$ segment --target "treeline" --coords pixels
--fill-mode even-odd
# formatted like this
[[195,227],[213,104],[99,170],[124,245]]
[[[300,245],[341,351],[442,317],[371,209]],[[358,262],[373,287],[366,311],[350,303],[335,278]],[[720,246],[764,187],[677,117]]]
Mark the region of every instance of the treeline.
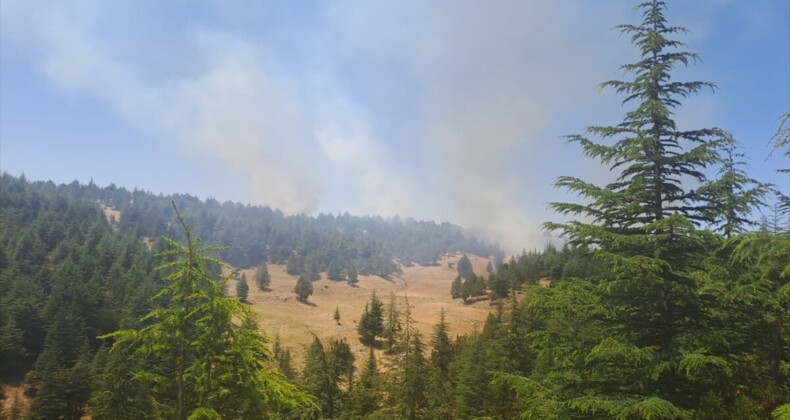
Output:
[[[116,330],[122,323],[137,322],[152,306],[151,298],[163,287],[162,278],[153,270],[154,261],[151,251],[132,233],[114,232],[96,203],[36,188],[24,180],[5,175],[0,183],[0,338],[0,375],[5,378],[18,378],[25,373],[25,394],[33,399],[28,418],[80,418],[106,367],[106,343],[98,337]],[[19,418],[18,408],[12,408],[8,418]],[[127,375],[120,369],[118,375]]]
[[503,383],[493,383],[493,372],[499,370],[516,371],[530,365],[524,352],[522,333],[527,330],[516,323],[501,304],[486,321],[480,330],[469,335],[452,337],[452,328],[442,311],[429,336],[425,337],[416,329],[408,297],[397,298],[391,293],[386,303],[373,294],[358,324],[360,339],[369,349],[362,360],[357,360],[345,341],[331,339],[325,342],[315,338],[307,350],[303,366],[293,366],[289,349],[279,344],[275,345],[275,358],[282,371],[315,399],[317,411],[302,414],[305,418],[372,419],[439,419],[484,417],[493,418],[516,418],[526,407],[513,390]]
[[458,275],[451,285],[450,294],[453,299],[461,298],[466,303],[481,297],[487,297],[493,301],[504,298],[523,289],[525,285],[537,285],[542,280],[549,283],[576,278],[585,278],[609,273],[606,261],[595,259],[588,248],[583,246],[579,247],[567,244],[559,250],[553,245],[548,244],[541,253],[534,250],[529,252],[524,251],[517,259],[513,256],[508,262],[501,264],[496,271],[490,261],[486,269],[487,276],[475,273],[467,256],[462,256],[457,265]]
[[[279,346],[270,352],[267,338],[258,331],[252,314],[226,295],[218,267],[209,261],[191,266],[199,270],[186,276],[179,263],[179,243],[159,238],[149,248],[140,238],[142,232],[107,218],[94,198],[76,197],[65,189],[92,187],[75,185],[58,187],[51,183],[35,183],[5,174],[0,179],[0,331],[0,379],[23,383],[20,389],[32,403],[25,414],[18,405],[0,414],[0,418],[80,418],[89,414],[93,419],[156,418],[211,418],[212,412],[224,415],[297,417],[307,412],[322,413],[304,392],[314,392],[311,383],[283,364]],[[231,250],[188,250],[189,261],[214,256],[222,257]],[[184,237],[184,229],[176,216],[167,228],[173,238]],[[268,274],[260,268],[252,280],[259,289],[268,287]],[[356,281],[354,266],[341,272],[352,283]],[[251,366],[257,366],[257,373],[243,377]],[[357,379],[346,375],[346,388]],[[180,340],[161,339],[175,333]],[[18,402],[20,395],[2,396]],[[330,349],[343,345],[328,343]]]
[[183,215],[208,243],[232,246],[222,258],[234,267],[247,268],[258,266],[264,263],[285,264],[291,261],[292,273],[298,275],[311,271],[324,272],[334,263],[342,269],[355,268],[359,274],[387,277],[400,271],[394,260],[406,266],[414,264],[433,265],[448,252],[461,251],[486,257],[502,253],[498,247],[479,240],[453,224],[398,218],[384,219],[378,216],[356,217],[346,213],[341,215],[321,214],[316,217],[301,215],[286,216],[281,211],[261,206],[252,206],[229,202],[220,203],[213,199],[202,200],[186,194],[162,196],[139,190],[130,191],[114,186],[100,187],[92,183],[85,185],[75,181],[66,185],[56,185],[51,182],[34,182],[31,187],[47,194],[53,194],[100,202],[120,211],[120,219],[114,222],[121,231],[132,232],[141,237],[157,238],[172,235],[177,225],[170,206],[171,201],[176,203]]
[[[220,265],[210,256],[221,250],[204,246],[177,217],[182,240],[161,239],[150,250],[133,231],[118,231],[110,224],[97,203],[34,187],[23,179],[5,176],[0,184],[0,332],[0,380],[21,383],[21,391],[31,402],[24,412],[20,403],[22,395],[0,395],[0,399],[14,398],[9,410],[0,409],[0,418],[59,419],[134,419],[155,418],[198,419],[221,418],[266,418],[280,413],[303,412],[314,406],[313,401],[280,373],[273,361],[268,339],[259,329],[253,313],[244,302],[226,295],[227,278],[219,278]],[[255,277],[256,285],[265,285],[264,271]]]

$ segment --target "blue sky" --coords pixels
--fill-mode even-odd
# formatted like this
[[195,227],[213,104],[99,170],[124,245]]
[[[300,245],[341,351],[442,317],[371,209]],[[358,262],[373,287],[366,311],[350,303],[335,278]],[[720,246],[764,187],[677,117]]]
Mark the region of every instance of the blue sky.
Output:
[[[289,213],[343,212],[409,216],[486,229],[511,249],[539,247],[545,239],[540,224],[558,218],[546,209],[546,202],[576,199],[551,187],[557,175],[574,175],[604,182],[608,170],[581,157],[577,147],[565,145],[562,135],[582,132],[587,125],[617,124],[628,109],[613,92],[597,90],[599,82],[623,77],[617,66],[633,61],[637,54],[627,40],[609,27],[639,20],[632,3],[619,0],[441,1],[310,2],[81,0],[66,2],[3,0],[0,4],[0,170],[38,180],[95,182],[166,193],[178,192],[280,208]],[[714,81],[720,90],[690,98],[675,116],[681,128],[722,127],[743,143],[754,177],[790,190],[790,179],[774,171],[790,164],[779,154],[766,161],[770,136],[777,131],[779,116],[790,110],[790,2],[782,0],[700,0],[669,2],[669,23],[688,27],[692,32],[682,39],[704,62],[678,71],[676,79]]]

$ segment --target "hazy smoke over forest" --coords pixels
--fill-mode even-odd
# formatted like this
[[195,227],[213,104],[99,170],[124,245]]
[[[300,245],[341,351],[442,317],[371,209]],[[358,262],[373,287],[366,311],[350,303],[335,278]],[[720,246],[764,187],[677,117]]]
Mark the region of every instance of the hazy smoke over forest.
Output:
[[[139,10],[134,2],[81,1],[73,4],[4,0],[1,27],[5,44],[24,49],[32,64],[66,95],[90,98],[105,106],[140,133],[166,144],[173,153],[185,153],[231,172],[241,194],[226,197],[222,189],[205,193],[219,198],[270,205],[289,213],[342,212],[409,216],[483,228],[513,251],[542,245],[541,223],[553,217],[545,210],[554,177],[563,171],[543,163],[567,153],[559,136],[584,129],[579,123],[551,130],[572,118],[568,115],[583,111],[593,121],[621,111],[616,99],[603,97],[595,88],[598,82],[619,76],[612,63],[625,62],[630,51],[626,41],[617,47],[616,34],[600,29],[600,21],[622,22],[628,13],[618,1],[595,3],[596,22],[587,20],[592,6],[550,1],[516,2],[454,2],[453,7],[427,2],[333,2],[295,11],[283,6],[224,4],[210,23],[201,23],[219,4],[198,12],[194,22],[182,19],[176,27],[162,27],[155,11]],[[156,185],[143,186],[156,192]]]

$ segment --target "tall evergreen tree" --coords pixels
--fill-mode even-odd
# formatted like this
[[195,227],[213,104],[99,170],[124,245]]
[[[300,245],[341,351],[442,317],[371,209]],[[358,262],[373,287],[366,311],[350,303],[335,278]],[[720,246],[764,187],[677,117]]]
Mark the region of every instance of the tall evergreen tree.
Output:
[[349,418],[370,418],[379,411],[382,405],[382,392],[383,380],[377,366],[374,350],[370,346],[368,357],[363,367],[356,384],[350,394],[348,407],[345,413]]
[[315,335],[314,340],[308,348],[305,357],[305,366],[303,371],[302,380],[303,386],[311,395],[315,396],[320,406],[322,414],[328,418],[334,418],[335,402],[340,391],[330,369],[329,362],[322,343]]
[[242,277],[237,280],[236,287],[236,295],[239,300],[246,303],[248,298],[249,286],[246,278],[246,274],[242,273]]
[[357,330],[363,343],[367,345],[374,345],[377,336],[381,336],[384,330],[383,325],[383,303],[376,296],[375,291],[374,290],[370,302],[366,304],[365,308],[359,322]]
[[434,327],[434,333],[431,339],[432,350],[430,359],[432,364],[438,369],[443,378],[449,379],[449,365],[452,360],[453,354],[453,348],[448,333],[448,327],[443,306],[440,311],[440,317],[439,321]]
[[462,291],[463,279],[459,276],[458,276],[452,281],[450,292],[452,299],[456,299],[461,297],[462,295]]
[[293,290],[299,300],[306,302],[309,296],[313,294],[313,286],[308,274],[302,274],[298,278]]
[[354,366],[355,358],[348,343],[343,339],[338,340],[330,339],[329,344],[329,349],[327,358],[330,374],[335,382],[339,386],[344,386],[346,392],[353,390],[353,384],[355,368]]
[[[695,391],[687,372],[678,368],[682,358],[692,354],[706,355],[697,338],[705,334],[698,289],[689,269],[711,246],[710,235],[696,230],[694,225],[707,221],[709,205],[687,182],[705,183],[704,169],[719,159],[716,153],[721,143],[722,131],[714,128],[680,130],[673,119],[674,113],[681,105],[681,100],[706,88],[715,88],[711,82],[678,82],[671,78],[675,67],[699,60],[697,54],[682,50],[685,44],[669,37],[686,32],[686,28],[668,26],[664,16],[666,4],[659,0],[652,0],[638,4],[643,19],[639,25],[624,24],[617,27],[623,34],[629,35],[642,56],[638,62],[621,66],[624,73],[633,75],[633,80],[604,82],[601,86],[625,95],[624,103],[636,105],[617,126],[589,126],[586,135],[572,135],[569,140],[581,145],[583,154],[607,164],[617,175],[615,181],[603,187],[569,176],[560,177],[555,185],[586,197],[588,204],[552,203],[552,207],[561,214],[585,218],[565,223],[546,223],[548,230],[560,229],[576,245],[593,245],[598,256],[610,260],[614,276],[605,279],[597,290],[610,320],[606,335],[592,348],[588,348],[584,369],[594,375],[585,395],[565,393],[566,402],[572,409],[585,415],[600,413],[615,417],[637,411],[647,418],[664,413],[666,418],[674,418],[694,404],[689,397]],[[632,361],[628,370],[617,372],[613,367],[617,360]],[[654,373],[635,383],[631,375],[643,375],[643,368]],[[597,143],[585,136],[597,136],[614,144]]]
[[151,401],[151,395],[150,388],[141,381],[133,379],[134,373],[140,368],[138,359],[133,358],[130,350],[119,348],[111,352],[106,347],[99,350],[94,359],[93,364],[94,373],[93,378],[96,390],[90,397],[87,410],[93,420],[133,420],[151,418],[155,415]]
[[457,271],[459,276],[464,279],[468,279],[470,276],[474,275],[473,267],[470,260],[467,255],[463,255],[459,260],[457,264]]
[[429,379],[426,392],[427,402],[427,417],[436,419],[453,417],[453,396],[452,379],[450,373],[450,364],[453,360],[454,350],[448,334],[448,327],[443,307],[442,306],[439,321],[434,327],[434,332],[431,338],[431,346]]
[[428,379],[425,374],[427,363],[424,356],[424,347],[420,332],[416,329],[411,313],[411,308],[408,297],[404,296],[404,325],[402,335],[402,364],[399,371],[397,388],[395,392],[401,418],[410,419],[417,419],[422,417],[427,405],[426,391],[428,386]]
[[358,282],[358,274],[356,269],[353,265],[347,269],[347,283],[351,286],[355,286]]
[[201,239],[192,237],[190,229],[173,204],[185,236],[185,244],[166,238],[173,248],[160,255],[175,258],[159,268],[172,272],[164,279],[169,283],[154,299],[166,299],[166,304],[156,308],[140,321],[146,326],[138,330],[130,329],[118,331],[103,337],[116,339],[113,348],[129,344],[134,345],[136,355],[153,358],[153,363],[161,363],[162,369],[141,369],[136,374],[137,378],[151,381],[154,386],[154,397],[160,411],[179,420],[189,417],[261,417],[272,411],[309,406],[309,399],[264,362],[271,358],[267,346],[268,338],[258,330],[252,311],[238,300],[226,297],[223,292],[229,276],[219,281],[211,277],[208,264],[223,264],[205,254],[222,248],[201,246]]
[[389,300],[386,311],[386,319],[384,320],[383,335],[382,335],[385,340],[385,345],[389,351],[394,351],[396,344],[396,339],[402,327],[400,320],[400,315],[394,291],[390,290]]
[[26,381],[36,393],[30,405],[29,419],[49,419],[53,418],[78,419],[84,415],[84,406],[91,393],[91,380],[88,359],[88,341],[85,335],[85,323],[75,304],[60,309],[54,316],[54,320],[48,330],[44,350],[35,363],[34,370],[28,374]]
[[255,282],[259,290],[268,290],[271,282],[271,278],[267,268],[266,264],[264,263],[256,269],[255,278]]
[[336,281],[342,280],[342,268],[336,259],[333,259],[327,268],[327,278],[331,280]]

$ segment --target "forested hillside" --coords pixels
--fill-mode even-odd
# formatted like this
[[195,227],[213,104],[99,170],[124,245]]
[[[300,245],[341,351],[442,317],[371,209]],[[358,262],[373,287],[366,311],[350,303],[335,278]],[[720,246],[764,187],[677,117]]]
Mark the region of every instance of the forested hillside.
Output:
[[[494,254],[503,255],[497,246],[482,242],[456,225],[398,218],[386,219],[375,216],[359,217],[346,214],[340,215],[322,214],[316,217],[302,215],[286,216],[281,212],[268,207],[244,205],[230,202],[220,203],[212,199],[204,201],[187,194],[164,196],[138,190],[130,191],[113,185],[102,188],[92,183],[85,185],[75,181],[67,185],[56,185],[51,182],[33,182],[27,187],[42,194],[62,196],[80,200],[97,201],[120,212],[120,218],[111,223],[122,232],[132,232],[141,237],[156,238],[171,235],[176,225],[170,202],[175,202],[184,216],[208,243],[232,247],[222,256],[226,262],[237,268],[257,267],[265,262],[293,265],[292,274],[302,274],[312,270],[314,274],[325,271],[333,262],[345,270],[354,266],[361,275],[373,274],[385,277],[397,272],[398,268],[393,259],[405,266],[413,264],[432,265],[447,252],[461,251],[487,257]],[[12,175],[3,174],[3,183],[16,181]]]
[[[560,176],[555,185],[580,198],[578,202],[551,202],[559,220],[543,226],[566,237],[566,246],[525,253],[477,274],[466,256],[457,261],[458,277],[449,291],[452,305],[492,304],[489,318],[471,334],[455,335],[443,308],[427,338],[414,325],[415,300],[372,293],[361,314],[342,314],[336,306],[334,322],[354,325],[366,354],[355,355],[347,341],[315,338],[304,350],[304,363],[296,366],[288,344],[264,335],[247,303],[226,293],[232,273],[222,277],[220,259],[245,268],[268,261],[283,264],[312,292],[311,276],[323,270],[389,275],[398,270],[393,262],[433,264],[441,253],[452,250],[489,255],[500,253],[449,224],[341,216],[285,216],[272,209],[198,200],[188,196],[158,197],[148,193],[94,185],[35,183],[4,174],[0,182],[0,376],[18,380],[24,374],[23,391],[31,402],[26,414],[15,405],[0,412],[5,418],[61,419],[214,419],[218,418],[463,419],[480,418],[664,420],[767,419],[790,420],[790,205],[786,186],[772,186],[749,177],[736,141],[723,127],[680,129],[675,120],[685,99],[716,86],[709,82],[676,80],[675,71],[699,60],[679,39],[688,30],[667,24],[665,2],[652,0],[637,5],[642,21],[616,27],[637,48],[637,62],[623,65],[624,79],[601,84],[624,97],[624,118],[566,138],[586,156],[610,169],[613,180],[602,186],[576,176]],[[771,141],[774,151],[790,157],[790,115],[786,113]],[[759,223],[755,210],[774,204],[772,222]],[[121,210],[120,220],[108,219],[96,201]],[[307,290],[296,305],[310,306]],[[150,248],[140,239],[161,237]],[[267,282],[253,281],[264,294]],[[231,245],[224,251],[207,245]]]

